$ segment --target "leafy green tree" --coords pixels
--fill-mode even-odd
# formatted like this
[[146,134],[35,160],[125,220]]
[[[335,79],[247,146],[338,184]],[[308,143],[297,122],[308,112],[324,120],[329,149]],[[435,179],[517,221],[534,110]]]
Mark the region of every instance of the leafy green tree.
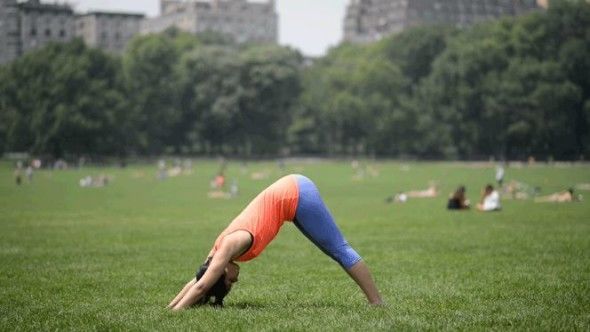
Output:
[[233,48],[212,46],[199,48],[183,56],[180,66],[182,90],[182,102],[186,131],[191,139],[191,145],[203,149],[206,153],[217,152],[223,152],[223,147],[231,141],[230,135],[237,130],[236,114],[239,110],[236,93],[240,93],[240,83],[238,79],[239,63]]
[[221,152],[238,153],[242,155],[275,153],[286,143],[286,129],[290,124],[292,110],[299,95],[300,85],[299,69],[301,65],[301,57],[298,53],[286,48],[271,46],[241,47],[222,45],[207,45],[185,54],[181,60],[182,101],[185,127],[182,131],[186,132],[193,146],[201,147],[207,152]]
[[179,91],[178,74],[175,68],[179,58],[179,53],[171,38],[165,35],[150,35],[134,39],[130,45],[123,59],[123,66],[126,88],[129,97],[131,117],[135,127],[133,131],[136,135],[135,139],[136,145],[140,152],[158,154],[164,152],[169,148],[174,149],[178,145],[176,134],[173,129],[181,119],[178,102]]
[[69,155],[100,154],[124,154],[120,141],[124,134],[117,126],[125,124],[124,99],[119,75],[120,65],[118,61],[100,51],[86,48],[80,40],[65,44],[53,44],[39,51],[31,53],[17,60],[3,70],[3,74],[7,79],[0,82],[0,106],[6,120],[6,148],[10,150],[27,151],[38,154],[48,154],[58,157]]
[[450,126],[453,146],[458,156],[464,158],[491,155],[502,157],[522,157],[527,155],[554,156],[562,158],[574,158],[585,151],[584,143],[588,130],[588,123],[584,109],[588,76],[580,73],[588,70],[586,38],[589,24],[588,4],[576,3],[554,5],[547,13],[536,13],[516,19],[506,19],[482,25],[461,33],[449,41],[446,49],[434,62],[432,72],[422,86],[420,102],[424,109],[431,109],[436,120],[442,125]]
[[240,126],[237,137],[243,142],[246,153],[252,150],[260,154],[273,154],[285,147],[287,140],[287,129],[291,122],[294,108],[301,92],[300,70],[303,59],[299,53],[284,47],[256,45],[248,48],[240,53],[240,73],[239,80],[241,87],[239,102],[240,111],[237,115]]
[[402,89],[403,79],[398,67],[388,61],[376,50],[359,46],[345,44],[331,51],[326,58],[321,60],[312,68],[307,71],[305,82],[310,84],[303,93],[302,98],[303,110],[307,110],[309,117],[306,123],[317,125],[322,134],[315,141],[324,142],[325,146],[322,150],[332,154],[351,153],[377,153],[375,143],[379,134],[381,118],[393,110],[398,103],[398,91]]
[[552,2],[549,11],[538,11],[519,18],[506,18],[461,30],[439,26],[410,29],[373,44],[359,45],[341,44],[308,67],[298,52],[282,47],[267,45],[238,45],[226,36],[210,32],[194,35],[171,29],[161,34],[137,37],[121,60],[85,47],[80,41],[62,45],[53,45],[28,55],[0,69],[0,150],[30,151],[58,156],[91,153],[96,154],[225,153],[247,156],[278,154],[287,146],[295,153],[359,154],[389,156],[415,156],[425,158],[520,158],[532,155],[573,159],[590,153],[590,5],[582,0]]
[[394,34],[380,41],[376,46],[385,57],[389,61],[398,65],[410,85],[415,87],[421,80],[430,74],[433,61],[445,50],[448,40],[456,34],[455,30],[447,26],[425,26],[408,29],[398,34]]
[[490,124],[482,127],[482,149],[495,152],[499,155],[514,156],[522,158],[531,155],[551,155],[562,158],[575,156],[577,152],[576,134],[574,130],[564,130],[564,128],[575,128],[576,114],[576,106],[581,98],[580,89],[565,78],[558,63],[546,61],[541,62],[530,59],[526,61],[516,59],[511,61],[509,68],[499,76],[489,82],[485,92],[484,111],[481,122]]

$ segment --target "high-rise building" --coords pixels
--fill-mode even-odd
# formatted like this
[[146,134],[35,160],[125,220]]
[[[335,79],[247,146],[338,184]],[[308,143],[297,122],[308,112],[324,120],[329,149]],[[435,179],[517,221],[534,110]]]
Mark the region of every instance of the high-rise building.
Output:
[[6,63],[18,57],[20,53],[19,31],[18,18],[18,9],[16,0],[0,0],[0,64]]
[[23,54],[31,50],[42,47],[51,42],[66,42],[74,39],[74,13],[71,7],[65,4],[48,4],[42,3],[38,0],[29,0],[18,4],[20,39],[20,53]]
[[475,23],[508,15],[513,16],[522,14],[532,10],[540,8],[536,0],[405,0],[351,0],[348,6],[344,24],[344,40],[354,42],[365,42],[376,41],[389,34],[399,32],[409,27],[432,24],[445,24],[463,27],[471,25]]
[[255,42],[278,43],[278,18],[275,8],[275,0],[269,0],[262,2],[252,2],[245,0],[161,0],[161,16],[144,20],[141,30],[143,34],[158,33],[172,27],[192,33],[199,33],[207,31],[212,31],[230,35],[238,42]]
[[84,14],[75,15],[71,7],[67,4],[43,3],[39,0],[0,0],[0,64],[6,63],[31,50],[45,46],[48,42],[66,42],[80,36],[87,45],[116,53],[123,52],[131,38],[140,33],[144,34],[161,32],[171,27],[193,33],[212,31],[230,35],[237,42],[255,42],[278,43],[278,20],[274,0],[257,1],[241,0],[160,0],[161,16],[145,19],[143,14],[95,11]]
[[81,37],[88,46],[105,50],[114,53],[122,53],[125,49],[128,43],[140,30],[141,22],[144,18],[144,14],[105,12],[99,12],[96,11],[76,16],[75,31],[76,36]]

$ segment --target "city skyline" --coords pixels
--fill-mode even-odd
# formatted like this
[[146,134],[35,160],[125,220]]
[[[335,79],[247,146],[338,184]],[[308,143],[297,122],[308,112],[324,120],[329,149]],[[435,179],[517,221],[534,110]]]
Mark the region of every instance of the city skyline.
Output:
[[[299,49],[306,56],[320,56],[325,54],[329,48],[336,45],[342,40],[343,30],[342,25],[348,0],[324,0],[320,1],[308,0],[276,0],[276,10],[279,16],[279,44]],[[77,12],[85,12],[94,10],[113,11],[123,11],[139,13],[143,13],[151,17],[159,15],[159,0],[127,0],[123,1],[109,0],[78,0],[70,2]]]

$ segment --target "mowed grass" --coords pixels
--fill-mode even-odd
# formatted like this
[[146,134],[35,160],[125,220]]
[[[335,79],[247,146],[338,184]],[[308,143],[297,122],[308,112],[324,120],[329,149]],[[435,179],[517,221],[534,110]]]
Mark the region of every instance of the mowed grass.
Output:
[[[355,181],[349,162],[288,163],[282,171],[273,163],[228,164],[228,182],[235,178],[240,184],[240,197],[230,200],[208,199],[209,181],[218,167],[215,162],[195,162],[194,174],[156,181],[156,166],[36,172],[33,183],[16,187],[9,164],[0,164],[0,330],[337,330],[357,331],[422,329],[497,330],[516,329],[539,330],[590,330],[590,191],[582,203],[540,204],[529,201],[503,200],[504,210],[494,213],[450,212],[445,209],[447,195],[459,184],[466,184],[471,202],[478,201],[480,188],[494,178],[493,164],[362,162],[380,173]],[[282,175],[293,172],[305,174],[316,182],[344,235],[370,266],[387,306],[369,307],[360,291],[339,266],[313,246],[293,225],[286,223],[276,239],[259,258],[241,265],[240,281],[226,299],[225,309],[200,308],[174,314],[164,308],[204,259],[216,236],[258,192]],[[540,186],[545,194],[590,180],[590,166],[574,165],[561,167],[540,165],[533,167],[508,167],[505,177]],[[399,191],[426,188],[429,180],[437,180],[443,192],[437,199],[411,199],[405,204],[384,204],[385,197]],[[84,175],[112,174],[112,184],[103,188],[79,188],[78,182]],[[263,180],[251,180],[250,173],[268,171],[269,177]]]

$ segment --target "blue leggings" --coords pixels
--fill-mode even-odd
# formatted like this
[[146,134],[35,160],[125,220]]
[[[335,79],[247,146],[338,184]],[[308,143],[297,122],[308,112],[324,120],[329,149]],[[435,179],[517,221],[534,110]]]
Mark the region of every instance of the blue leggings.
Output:
[[297,182],[299,190],[299,199],[296,211],[294,223],[299,230],[319,248],[325,253],[341,265],[344,269],[348,270],[362,258],[359,255],[346,241],[335,223],[333,218],[323,201],[316,186],[311,180],[304,176],[300,175],[296,175]]

